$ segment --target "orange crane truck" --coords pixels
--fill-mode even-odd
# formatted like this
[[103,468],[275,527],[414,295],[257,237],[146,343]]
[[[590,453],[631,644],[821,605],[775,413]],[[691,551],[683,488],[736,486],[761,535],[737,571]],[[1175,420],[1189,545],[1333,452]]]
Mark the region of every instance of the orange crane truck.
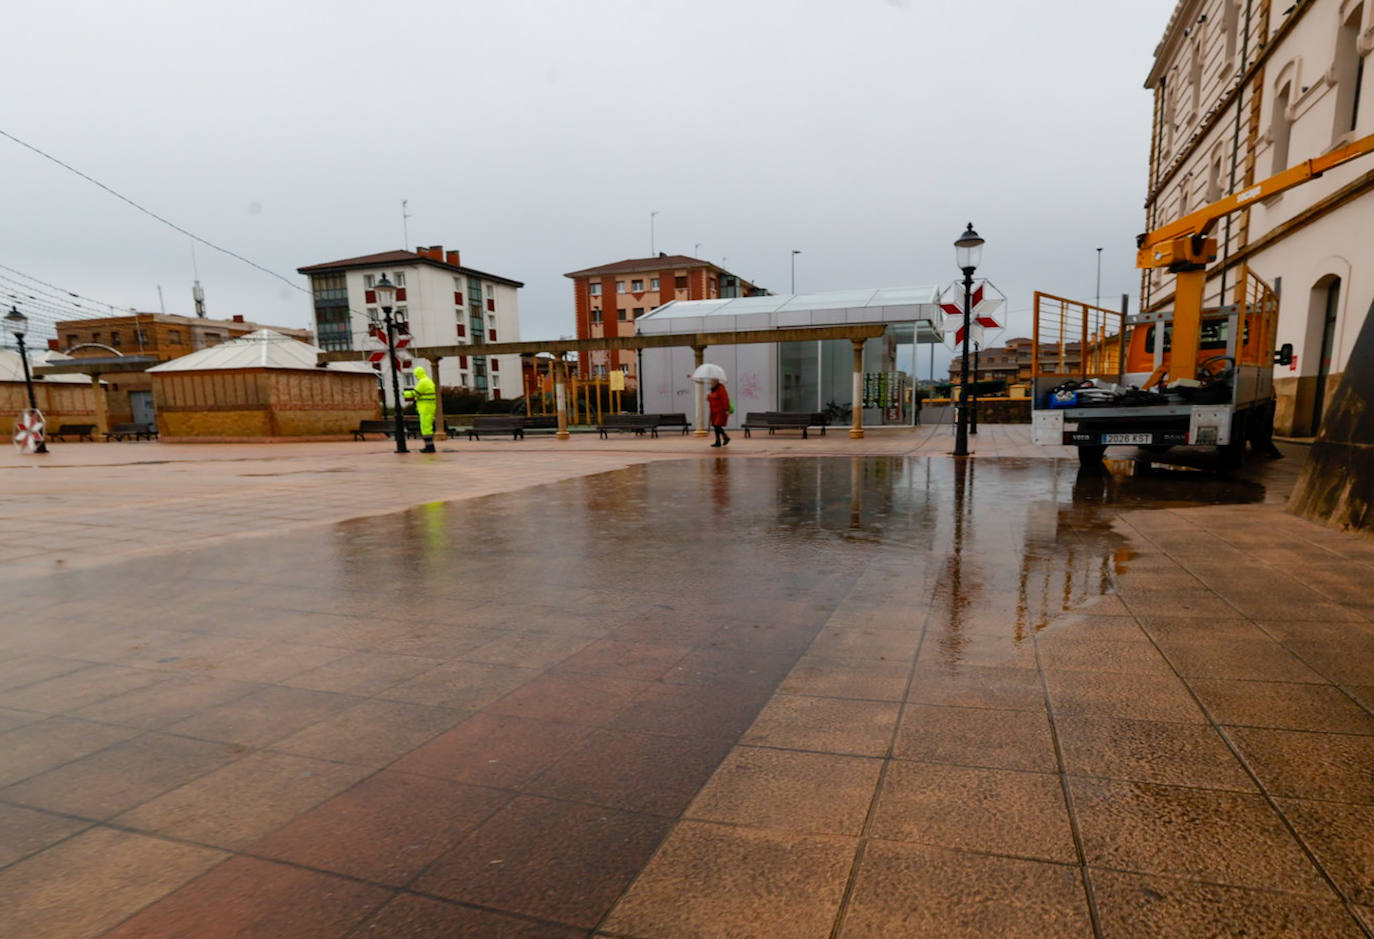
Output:
[[1292,362],[1292,345],[1274,350],[1279,298],[1268,284],[1243,264],[1230,297],[1206,298],[1207,265],[1217,258],[1218,245],[1209,232],[1227,215],[1313,179],[1336,166],[1374,151],[1374,134],[1305,161],[1138,238],[1137,268],[1162,268],[1176,276],[1173,310],[1135,316],[1039,292],[1034,295],[1034,338],[1031,367],[1033,440],[1040,445],[1076,445],[1082,464],[1097,464],[1109,446],[1126,445],[1161,450],[1176,446],[1220,448],[1233,466],[1243,458],[1246,441],[1270,447],[1274,415],[1273,366]]

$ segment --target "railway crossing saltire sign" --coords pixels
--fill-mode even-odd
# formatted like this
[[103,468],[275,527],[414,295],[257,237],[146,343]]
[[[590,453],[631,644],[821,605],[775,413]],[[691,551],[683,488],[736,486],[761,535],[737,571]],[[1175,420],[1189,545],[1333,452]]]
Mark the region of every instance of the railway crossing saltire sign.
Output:
[[[988,343],[1003,331],[1002,311],[1005,305],[1006,296],[986,279],[974,281],[971,297],[970,341],[981,348],[986,348]],[[964,341],[963,321],[964,286],[962,281],[956,280],[946,287],[941,295],[940,302],[942,317],[942,337],[946,347],[956,351]]]
[[36,409],[23,409],[19,414],[15,422],[12,439],[17,450],[21,453],[35,453],[43,439],[45,423],[42,413]]

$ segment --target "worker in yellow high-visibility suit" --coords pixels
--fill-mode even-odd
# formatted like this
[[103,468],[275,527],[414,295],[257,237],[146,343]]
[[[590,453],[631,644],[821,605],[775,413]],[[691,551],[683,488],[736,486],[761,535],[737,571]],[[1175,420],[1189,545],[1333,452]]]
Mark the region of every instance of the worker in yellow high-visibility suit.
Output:
[[437,403],[437,393],[435,384],[422,366],[416,366],[414,370],[415,388],[404,391],[406,400],[415,402],[420,424],[420,432],[425,444],[420,452],[431,453],[436,452],[434,444],[434,427]]

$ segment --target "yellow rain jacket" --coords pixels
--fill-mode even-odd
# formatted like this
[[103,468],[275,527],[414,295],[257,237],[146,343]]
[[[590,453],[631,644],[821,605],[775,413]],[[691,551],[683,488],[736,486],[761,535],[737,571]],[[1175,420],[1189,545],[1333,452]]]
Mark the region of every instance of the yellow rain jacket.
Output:
[[416,381],[413,389],[409,389],[404,392],[405,399],[415,401],[420,423],[421,436],[426,438],[434,436],[434,422],[437,404],[436,386],[422,366],[415,366],[414,373]]

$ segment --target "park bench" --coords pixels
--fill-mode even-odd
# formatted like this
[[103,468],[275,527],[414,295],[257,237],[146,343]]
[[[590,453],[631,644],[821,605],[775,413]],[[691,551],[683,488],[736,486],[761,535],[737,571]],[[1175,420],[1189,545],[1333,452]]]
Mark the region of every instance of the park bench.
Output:
[[382,419],[375,419],[371,420],[362,420],[357,428],[351,431],[355,440],[365,440],[367,434],[374,433],[390,437],[394,432],[394,424],[392,420]]
[[501,433],[510,432],[513,439],[523,439],[526,418],[513,415],[477,415],[474,419],[473,425],[466,430],[469,440],[480,439],[481,433]]
[[557,432],[558,420],[557,415],[532,415],[523,418],[523,431],[527,433],[532,431],[539,432]]
[[685,413],[663,413],[655,415],[658,420],[656,425],[660,428],[681,428],[681,434],[686,435],[690,432],[691,426]]
[[821,435],[825,435],[826,419],[825,414],[818,412],[749,412],[741,426],[747,438],[751,437],[751,429],[766,429],[771,436],[778,429],[801,430],[803,439],[807,439],[809,427],[819,424]]
[[104,434],[106,440],[122,441],[126,438],[131,438],[136,440],[145,439],[151,440],[157,438],[158,432],[156,425],[142,422],[125,422],[115,424],[112,429]]
[[49,434],[49,439],[56,440],[61,440],[67,436],[93,441],[93,434],[96,428],[96,424],[61,424],[55,432]]
[[646,431],[655,439],[658,435],[657,428],[659,416],[655,414],[614,414],[605,416],[602,423],[596,428],[602,439],[607,439],[610,430],[633,432],[637,436],[643,436]]

